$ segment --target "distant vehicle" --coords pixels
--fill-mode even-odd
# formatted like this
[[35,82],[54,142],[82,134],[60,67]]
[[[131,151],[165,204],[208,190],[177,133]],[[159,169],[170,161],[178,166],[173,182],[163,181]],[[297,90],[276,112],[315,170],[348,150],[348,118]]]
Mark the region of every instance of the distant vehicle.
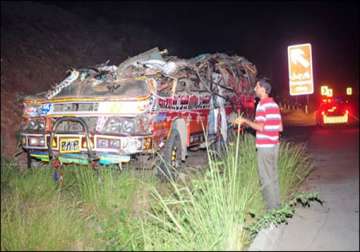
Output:
[[157,152],[161,154],[164,160],[158,167],[159,172],[166,172],[165,163],[170,164],[174,169],[178,169],[187,156],[187,148],[205,145],[204,133],[208,131],[208,143],[226,142],[226,132],[231,125],[230,120],[240,112],[250,117],[254,114],[254,91],[257,71],[254,65],[242,57],[223,54],[203,54],[191,59],[182,59],[172,56],[167,56],[165,52],[155,48],[124,61],[118,66],[103,64],[95,67],[71,70],[64,80],[47,92],[32,96],[25,97],[22,127],[22,146],[28,154],[28,167],[32,166],[34,161],[39,160],[52,163],[55,168],[67,163],[104,165],[115,164],[120,165],[132,160],[147,164],[152,163]]
[[349,102],[345,97],[341,96],[336,96],[334,97],[323,97],[321,101],[318,109],[316,112],[316,119],[317,125],[322,126],[339,124],[342,125],[350,125],[350,120],[351,106]]

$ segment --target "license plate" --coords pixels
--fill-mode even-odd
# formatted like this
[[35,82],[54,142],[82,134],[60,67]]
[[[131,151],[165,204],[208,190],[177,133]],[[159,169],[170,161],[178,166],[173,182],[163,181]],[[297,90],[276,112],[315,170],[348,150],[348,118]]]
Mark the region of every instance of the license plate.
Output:
[[80,140],[77,138],[67,138],[65,139],[61,139],[60,142],[60,152],[63,153],[69,153],[80,152]]
[[327,116],[325,117],[324,115],[324,123],[327,124],[345,123],[349,122],[348,121],[348,115],[346,114],[342,116]]

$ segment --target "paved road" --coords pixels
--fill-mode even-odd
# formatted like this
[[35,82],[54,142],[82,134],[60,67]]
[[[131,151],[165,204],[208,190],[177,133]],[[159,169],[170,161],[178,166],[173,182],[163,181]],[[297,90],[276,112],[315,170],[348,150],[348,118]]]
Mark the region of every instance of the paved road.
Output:
[[349,250],[354,251],[359,250],[359,140],[359,126],[351,128],[330,128],[320,129],[311,125],[310,127],[286,127],[283,138],[289,141],[301,142],[305,142],[309,151],[312,153],[316,169],[307,179],[301,189],[303,191],[315,191],[320,193],[320,197],[325,203],[323,207],[314,202],[310,208],[298,207],[295,216],[289,221],[289,225],[283,225],[271,231],[265,230],[259,234],[252,246],[251,249],[262,250],[301,250],[305,251],[314,250]]

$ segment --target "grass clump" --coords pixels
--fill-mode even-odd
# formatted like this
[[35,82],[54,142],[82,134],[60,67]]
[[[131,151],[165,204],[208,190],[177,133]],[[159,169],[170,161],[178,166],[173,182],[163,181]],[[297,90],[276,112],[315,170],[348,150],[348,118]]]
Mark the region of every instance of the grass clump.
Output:
[[[51,179],[51,171],[45,169],[20,171],[13,161],[5,161],[1,167],[2,173],[7,175],[2,182],[1,201],[1,250],[67,250],[71,249],[71,245],[78,239],[82,225],[72,203],[64,201],[58,188]],[[7,190],[2,190],[4,185]]]
[[304,146],[281,142],[279,157],[279,174],[282,208],[271,212],[266,212],[257,170],[255,139],[252,135],[245,134],[237,137],[236,141],[228,146],[227,152],[222,155],[208,151],[209,166],[190,177],[180,177],[178,181],[172,180],[167,184],[158,184],[150,174],[141,178],[134,176],[131,170],[119,172],[109,168],[101,168],[95,171],[87,167],[77,166],[67,166],[64,171],[64,186],[60,187],[53,181],[51,169],[39,169],[20,171],[12,161],[2,159],[1,180],[1,250],[245,250],[258,231],[270,223],[281,223],[293,215],[295,202],[307,203],[318,197],[297,194],[298,187],[312,169],[311,157],[306,153]]
[[19,175],[19,171],[16,164],[14,160],[11,160],[3,156],[1,156],[1,189],[2,195],[6,192],[8,192],[10,188],[10,183],[12,180],[14,178]]
[[[219,161],[209,152],[209,167],[200,179],[174,181],[170,182],[174,192],[169,195],[163,195],[154,187],[152,209],[148,213],[148,218],[143,221],[142,226],[145,250],[243,250],[250,244],[252,237],[248,227],[255,222],[256,218],[266,213],[257,172],[257,166],[255,144],[255,137],[246,134],[237,138],[236,142],[229,146],[226,154]],[[279,173],[282,203],[285,203],[311,169],[311,160],[307,158],[303,149],[283,142],[280,148]]]
[[35,205],[25,204],[20,197],[18,198],[16,196],[6,202],[2,202],[2,207],[1,224],[1,231],[2,235],[1,242],[1,250],[69,250],[74,249],[70,246],[80,239],[81,233],[83,226],[74,208],[70,205],[60,200],[44,201],[39,202]]
[[[2,166],[2,174],[6,174],[6,179],[2,178],[2,187],[7,189],[1,191],[1,250],[127,250],[141,247],[140,228],[137,228],[138,218],[132,217],[136,205],[132,200],[147,187],[139,183],[139,179],[128,172],[120,173],[106,168],[95,171],[87,167],[75,166],[69,166],[64,168],[64,184],[62,188],[52,180],[52,169],[33,169],[20,172],[12,162],[4,162],[5,166]],[[142,184],[154,182],[150,180]]]
[[145,184],[128,171],[124,172],[120,175],[110,169],[102,169],[95,172],[89,169],[82,169],[75,175],[75,190],[78,194],[80,199],[82,199],[81,206],[83,213],[87,212],[88,218],[92,218],[94,224],[97,230],[95,235],[106,250],[124,250],[135,249],[135,247],[140,246],[136,240],[136,228],[139,221],[133,215],[136,206],[134,201],[136,194],[144,188],[139,188]]
[[279,180],[281,192],[281,196],[283,200],[291,200],[293,197],[293,195],[307,176],[311,173],[314,168],[313,164],[313,160],[310,154],[307,152],[304,144],[296,144],[288,142],[281,143],[279,152],[280,152],[278,164],[279,166]]

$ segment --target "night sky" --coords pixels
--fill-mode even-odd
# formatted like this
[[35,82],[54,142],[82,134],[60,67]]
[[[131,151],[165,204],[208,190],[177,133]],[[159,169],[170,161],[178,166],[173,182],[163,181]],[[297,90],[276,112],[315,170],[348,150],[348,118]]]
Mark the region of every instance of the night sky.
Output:
[[[185,58],[193,57],[201,53],[207,53],[222,52],[244,56],[256,65],[260,74],[270,78],[273,84],[275,93],[285,95],[289,93],[288,84],[287,45],[306,43],[312,43],[313,64],[315,84],[315,92],[319,93],[320,85],[325,83],[333,87],[335,93],[344,92],[346,85],[352,85],[358,94],[359,82],[359,9],[355,3],[342,1],[318,2],[309,1],[303,2],[216,2],[188,2],[183,2],[84,2],[51,2],[61,7],[74,12],[90,20],[101,17],[112,23],[135,23],[143,25],[177,43],[181,49],[175,52],[170,51],[170,54]],[[162,49],[168,46],[164,44],[158,46]]]

